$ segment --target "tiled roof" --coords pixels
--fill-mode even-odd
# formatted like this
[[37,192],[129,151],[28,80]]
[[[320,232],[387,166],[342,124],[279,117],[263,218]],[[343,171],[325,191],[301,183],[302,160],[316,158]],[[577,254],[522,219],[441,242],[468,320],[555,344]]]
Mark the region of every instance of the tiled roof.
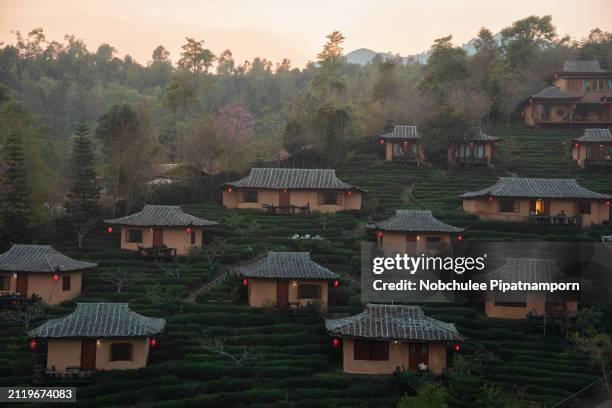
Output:
[[380,137],[387,139],[405,140],[416,139],[420,138],[420,135],[417,130],[417,126],[407,125],[396,125],[393,131],[389,133],[381,135]]
[[430,210],[397,210],[395,215],[389,219],[376,224],[376,228],[385,231],[400,231],[404,232],[408,231],[419,232],[461,232],[463,229],[446,224],[435,218]]
[[506,282],[512,282],[539,283],[549,283],[558,278],[560,271],[554,259],[524,258],[507,258],[504,265],[485,276],[489,279],[500,279]]
[[578,99],[581,97],[562,90],[555,86],[550,86],[536,94],[532,95],[533,98],[556,99],[562,99],[573,98]]
[[7,251],[0,255],[0,271],[7,272],[50,272],[48,273],[82,270],[94,268],[98,264],[75,260],[60,253],[49,245],[33,245],[15,244]]
[[30,337],[47,338],[76,338],[91,337],[95,338],[114,337],[145,337],[155,335],[161,332],[165,325],[165,320],[146,317],[131,311],[126,303],[77,303],[77,307],[73,313],[64,317],[50,320],[28,333]]
[[591,142],[595,143],[604,142],[612,142],[612,134],[610,129],[601,128],[597,129],[586,129],[583,136],[582,136],[574,140],[580,142]]
[[241,275],[246,277],[275,279],[337,279],[339,275],[320,265],[312,261],[308,252],[268,252],[267,257],[262,260],[246,266],[240,269]]
[[481,127],[476,127],[472,128],[472,133],[469,137],[470,142],[471,141],[495,141],[500,140],[500,138],[486,134]]
[[285,168],[252,168],[248,176],[235,182],[226,183],[230,186],[248,188],[285,189],[327,189],[342,190],[355,189],[364,190],[347,183],[337,178],[335,170],[331,169],[307,169]]
[[564,62],[563,72],[572,73],[599,73],[606,72],[606,70],[602,69],[598,60],[569,60]]
[[386,340],[433,341],[454,341],[464,339],[457,330],[454,324],[440,321],[426,316],[419,306],[372,304],[367,304],[364,311],[356,315],[344,318],[326,320],[326,328],[330,334],[342,337],[364,338]]
[[180,206],[146,205],[140,212],[116,219],[105,220],[106,223],[110,224],[134,226],[165,226],[169,227],[192,226],[206,226],[218,224],[217,222],[199,218],[183,212]]
[[522,178],[516,177],[500,177],[496,183],[484,189],[473,192],[467,192],[459,196],[462,198],[470,198],[486,196],[503,197],[545,198],[573,198],[596,199],[605,199],[610,198],[610,195],[602,194],[595,192],[581,186],[573,179]]

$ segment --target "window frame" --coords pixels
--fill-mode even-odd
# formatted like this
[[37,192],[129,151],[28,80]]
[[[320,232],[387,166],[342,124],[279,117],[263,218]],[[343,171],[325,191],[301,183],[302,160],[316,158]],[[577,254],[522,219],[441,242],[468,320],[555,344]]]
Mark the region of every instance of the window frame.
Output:
[[[132,343],[110,343],[109,361],[133,361],[133,350],[134,348]],[[127,351],[125,350],[118,350],[117,348],[118,346],[127,347]],[[129,356],[124,355],[121,353],[127,353]],[[115,354],[118,353],[119,355]]]
[[195,245],[196,243],[197,238],[196,237],[196,231],[192,230],[190,233],[190,241],[191,245]]
[[248,203],[257,203],[258,201],[258,191],[256,190],[244,190],[243,195],[243,202]]
[[[499,205],[498,209],[500,213],[515,213],[516,211],[515,212],[516,204],[515,206],[516,200],[514,199],[500,199],[499,201],[498,199]],[[505,207],[509,202],[511,205],[511,209],[509,212]]]
[[[127,229],[125,238],[127,243],[142,243],[143,241],[143,230],[141,229]],[[135,237],[139,237],[138,239]]]
[[[308,283],[304,283],[302,284],[298,284],[297,289],[297,298],[300,300],[320,300],[322,297],[322,289],[320,285]],[[314,291],[314,293],[310,293],[310,291]],[[315,296],[310,296],[313,295]]]
[[11,276],[9,275],[0,275],[0,291],[10,291],[10,286]]
[[389,341],[368,340],[356,339],[355,338],[353,346],[353,359],[361,361],[389,361]]
[[[326,190],[321,192],[323,198],[322,200],[322,204],[325,205],[339,205],[338,202],[338,192],[334,190]],[[333,200],[329,199],[333,196]]]
[[[581,200],[576,202],[576,209],[579,214],[586,215],[590,215],[592,211],[592,201],[587,201]],[[585,206],[588,205],[588,208],[582,206]],[[586,208],[586,211],[582,211],[585,210]]]
[[62,279],[62,291],[70,291],[71,289],[71,276],[67,275],[69,276],[63,276]]

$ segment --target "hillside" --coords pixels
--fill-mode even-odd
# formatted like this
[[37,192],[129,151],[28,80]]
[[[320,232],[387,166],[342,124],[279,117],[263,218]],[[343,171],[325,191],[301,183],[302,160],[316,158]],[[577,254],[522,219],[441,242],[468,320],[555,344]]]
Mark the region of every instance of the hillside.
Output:
[[[71,257],[99,261],[99,269],[86,276],[83,301],[127,301],[138,313],[168,318],[167,330],[152,353],[149,367],[135,371],[101,373],[96,383],[79,388],[78,399],[71,407],[267,407],[391,407],[407,389],[394,378],[343,375],[340,371],[340,357],[326,334],[321,315],[307,311],[282,312],[249,309],[244,303],[234,304],[240,293],[240,283],[230,276],[219,287],[197,298],[195,303],[182,303],[177,300],[211,279],[219,266],[211,266],[205,258],[193,258],[187,268],[191,271],[185,279],[178,280],[164,274],[156,265],[117,248],[118,236],[99,234],[88,239],[84,248],[75,248],[74,243],[64,243],[59,249]],[[582,184],[597,191],[612,193],[612,175],[579,174],[569,156],[570,140],[577,132],[553,130],[534,130],[514,126],[491,129],[490,133],[504,138],[496,169],[469,169],[449,172],[433,168],[418,168],[384,162],[378,152],[353,154],[336,170],[342,179],[368,189],[367,206],[376,218],[383,218],[398,208],[430,208],[446,222],[469,227],[465,239],[496,239],[597,240],[601,233],[612,233],[608,226],[582,232],[571,228],[540,228],[501,223],[484,223],[462,212],[457,194],[487,186],[502,174],[550,177],[577,177]],[[598,371],[584,363],[584,357],[573,352],[562,337],[545,336],[525,322],[511,322],[485,318],[479,309],[471,306],[427,305],[426,312],[433,317],[453,322],[468,339],[462,353],[490,356],[483,360],[483,375],[492,384],[512,393],[520,393],[525,400],[553,404],[595,380]],[[220,267],[232,267],[270,249],[311,250],[314,260],[344,275],[341,287],[332,294],[339,305],[332,306],[331,312],[359,311],[357,290],[349,283],[358,277],[360,243],[364,238],[362,226],[370,217],[367,211],[345,212],[334,215],[276,216],[253,210],[228,210],[215,203],[203,203],[185,208],[192,214],[224,222],[209,234],[226,242]],[[45,356],[41,351],[34,353],[27,349],[27,340],[18,324],[3,324],[0,328],[0,386],[30,384],[33,364]],[[121,293],[115,293],[111,285],[101,277],[117,267],[144,276]],[[202,340],[209,337],[223,339],[225,351],[238,355],[246,351],[252,359],[250,364],[236,366],[232,360],[202,348]],[[66,314],[74,305],[69,304],[48,308],[45,315],[36,319],[35,325],[49,317]],[[291,239],[295,235],[321,235],[324,240]],[[415,203],[406,201],[406,190],[412,185]]]

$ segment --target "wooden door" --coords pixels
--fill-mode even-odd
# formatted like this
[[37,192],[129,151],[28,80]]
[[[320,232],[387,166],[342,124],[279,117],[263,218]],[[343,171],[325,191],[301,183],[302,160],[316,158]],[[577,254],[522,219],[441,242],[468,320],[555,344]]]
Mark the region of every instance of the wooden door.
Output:
[[84,371],[91,371],[95,370],[96,366],[96,340],[87,339],[83,339],[81,343],[81,365],[80,369]]
[[163,229],[154,229],[153,232],[153,247],[158,248],[162,246],[163,246]]
[[280,307],[287,307],[289,302],[288,296],[289,284],[287,281],[277,281],[277,306]]
[[409,343],[409,368],[415,371],[419,369],[419,364],[424,363],[422,364],[428,365],[428,343]]
[[280,211],[285,213],[289,212],[290,200],[290,191],[288,190],[282,190],[280,191],[279,192],[279,203]]
[[550,215],[551,208],[551,201],[547,199],[545,200],[543,200],[543,214],[546,215]]
[[28,297],[28,274],[26,273],[19,273],[17,276],[16,292],[22,294],[20,295]]
[[417,254],[417,242],[416,235],[408,234],[406,236],[406,254],[413,255]]

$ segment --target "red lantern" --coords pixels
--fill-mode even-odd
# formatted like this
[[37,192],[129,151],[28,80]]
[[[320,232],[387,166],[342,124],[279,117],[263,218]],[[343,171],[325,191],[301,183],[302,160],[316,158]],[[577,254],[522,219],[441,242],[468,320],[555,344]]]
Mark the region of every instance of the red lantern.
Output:
[[149,339],[149,343],[151,347],[155,347],[157,344],[157,339],[154,337],[153,337]]
[[35,350],[37,347],[37,341],[35,339],[31,339],[30,344],[30,346],[31,350]]
[[489,196],[488,198],[488,202],[491,203],[493,203],[494,199],[493,196]]
[[338,280],[334,280],[333,285],[334,288],[338,288],[340,285],[340,281]]
[[332,345],[334,348],[338,348],[340,345],[340,340],[337,338],[333,338],[332,341]]
[[228,187],[227,191],[231,193],[232,192],[232,188],[230,187]]
[[191,227],[186,227],[185,229],[186,233],[191,233],[192,231]]
[[376,234],[377,237],[382,238],[384,234],[383,235],[383,231],[377,231]]
[[110,225],[107,229],[107,230],[108,233],[112,233],[113,231],[113,229]]
[[244,286],[248,286],[248,279],[244,278],[243,280],[242,278],[242,285]]
[[578,144],[577,142],[574,147],[577,148],[581,147],[580,146],[579,142]]
[[453,348],[455,352],[460,352],[461,350],[461,344],[458,343],[453,345]]
[[347,193],[348,196],[352,196],[352,190],[348,190]]
[[53,276],[53,280],[56,281],[60,280],[59,279],[59,276],[56,272]]
[[383,145],[385,143],[384,140],[385,139],[380,138],[379,140],[379,144]]
[[605,203],[606,206],[609,207],[610,207],[611,203],[610,199],[609,201],[608,199]]
[[462,235],[458,235],[457,239],[460,241],[464,240],[463,239],[463,236]]

